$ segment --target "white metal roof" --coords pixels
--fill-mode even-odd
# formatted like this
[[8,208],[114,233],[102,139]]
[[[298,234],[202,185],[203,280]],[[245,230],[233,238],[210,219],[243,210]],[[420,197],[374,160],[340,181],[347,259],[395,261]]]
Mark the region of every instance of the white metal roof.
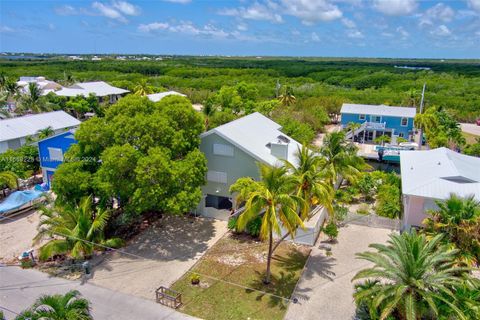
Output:
[[431,198],[436,199],[447,199],[452,192],[462,197],[474,195],[477,200],[480,200],[480,158],[460,154],[444,147],[437,149],[422,151],[401,151],[400,155],[402,184],[402,193],[404,194]]
[[77,127],[80,123],[80,121],[63,111],[55,111],[52,112],[30,115],[2,120],[0,120],[0,142],[24,137],[36,134],[38,130],[44,129],[50,126],[55,130]]
[[383,105],[376,105],[354,104],[345,103],[342,105],[341,112],[343,114],[360,114],[379,115],[386,116],[401,117],[414,118],[416,114],[416,108],[410,107],[389,106]]
[[201,135],[202,138],[211,134],[215,133],[236,146],[245,152],[249,154],[258,160],[273,166],[279,164],[281,160],[271,154],[271,149],[266,145],[273,142],[277,144],[279,136],[284,136],[289,140],[288,145],[288,161],[294,164],[298,163],[296,155],[298,148],[301,148],[301,144],[280,131],[281,126],[270,119],[257,112],[254,113],[246,116],[208,131]]
[[180,93],[175,91],[168,91],[166,92],[156,93],[147,95],[148,99],[154,102],[157,102],[161,100],[165,97],[171,95],[176,95],[183,96],[185,97],[186,95]]
[[87,82],[77,83],[67,88],[63,88],[55,92],[56,95],[63,96],[73,97],[79,95],[87,97],[90,94],[94,94],[99,97],[128,93],[130,91],[120,88],[114,87],[105,82],[101,81],[95,82]]

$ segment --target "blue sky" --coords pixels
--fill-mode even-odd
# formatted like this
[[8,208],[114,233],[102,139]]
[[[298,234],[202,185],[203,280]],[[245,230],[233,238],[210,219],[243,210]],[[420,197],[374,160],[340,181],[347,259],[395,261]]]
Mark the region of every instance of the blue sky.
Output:
[[2,1],[0,3],[0,51],[16,52],[89,53],[117,53],[254,55],[369,57],[448,58],[480,58],[480,0],[436,1],[401,0],[221,0],[171,0],[125,1],[121,0],[71,1],[40,0],[34,1]]

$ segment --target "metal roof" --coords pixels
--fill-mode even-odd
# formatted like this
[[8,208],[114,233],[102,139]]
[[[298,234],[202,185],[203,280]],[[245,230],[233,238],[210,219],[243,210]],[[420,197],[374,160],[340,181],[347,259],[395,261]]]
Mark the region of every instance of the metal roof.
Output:
[[0,120],[0,142],[24,137],[37,134],[38,130],[44,129],[50,126],[55,130],[77,127],[81,122],[63,111],[55,111],[52,112],[30,115],[2,120]]
[[154,102],[157,102],[161,100],[165,97],[171,95],[177,95],[185,97],[186,95],[180,93],[175,91],[169,91],[165,92],[157,93],[147,95],[148,99]]
[[438,149],[419,151],[401,151],[400,156],[402,183],[402,194],[411,195],[436,199],[447,199],[452,192],[462,197],[474,195],[477,200],[480,200],[480,158],[460,154],[444,147]]
[[65,87],[59,90],[53,92],[57,95],[62,96],[74,97],[79,95],[87,97],[90,94],[94,94],[99,97],[128,93],[130,91],[120,88],[114,87],[105,82],[101,81],[95,82],[87,82],[77,83],[69,87]]
[[342,105],[341,112],[343,114],[358,114],[377,115],[386,116],[401,117],[414,118],[416,114],[416,108],[410,107],[389,106],[383,105],[376,105],[354,104],[345,103]]
[[[267,146],[269,143],[288,144],[288,151],[287,160],[295,165],[297,161],[296,155],[298,148],[301,148],[301,144],[280,131],[281,126],[270,119],[257,112],[251,114],[208,131],[201,135],[202,138],[215,133],[236,146],[245,152],[258,160],[273,166],[281,163],[280,159],[271,154],[271,149]],[[285,138],[280,139],[281,135]]]

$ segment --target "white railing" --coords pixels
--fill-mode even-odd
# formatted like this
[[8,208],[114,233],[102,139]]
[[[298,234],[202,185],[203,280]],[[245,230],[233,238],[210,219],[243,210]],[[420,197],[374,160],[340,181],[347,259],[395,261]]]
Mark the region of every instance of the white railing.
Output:
[[381,123],[373,122],[366,122],[366,127],[369,129],[381,130],[386,128],[386,122]]

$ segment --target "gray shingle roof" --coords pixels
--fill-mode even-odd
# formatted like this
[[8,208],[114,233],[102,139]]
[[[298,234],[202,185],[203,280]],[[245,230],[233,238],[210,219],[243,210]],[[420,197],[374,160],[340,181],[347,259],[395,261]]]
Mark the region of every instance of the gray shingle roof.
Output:
[[414,118],[416,114],[416,108],[410,107],[387,106],[383,105],[376,105],[354,104],[345,103],[342,105],[341,112],[343,114],[360,114],[375,115],[388,116],[401,117]]

